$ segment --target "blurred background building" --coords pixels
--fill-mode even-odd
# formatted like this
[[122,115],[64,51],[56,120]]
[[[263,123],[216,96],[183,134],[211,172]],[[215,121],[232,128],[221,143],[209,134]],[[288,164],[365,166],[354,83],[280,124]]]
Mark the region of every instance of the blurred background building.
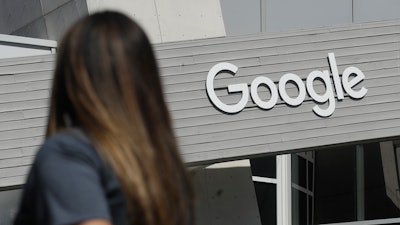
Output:
[[[400,158],[399,140],[400,134],[400,63],[400,0],[341,0],[331,1],[309,0],[173,0],[169,1],[121,0],[0,0],[0,225],[11,224],[26,174],[38,147],[42,143],[47,112],[47,102],[57,44],[65,30],[80,17],[101,10],[109,9],[122,11],[132,17],[144,27],[154,45],[161,69],[166,94],[184,158],[192,172],[197,194],[196,220],[198,225],[241,224],[265,225],[274,224],[288,225],[319,224],[400,224],[399,162]],[[356,102],[347,95],[345,100],[338,102],[335,114],[325,119],[312,113],[313,100],[308,98],[300,107],[290,107],[281,102],[273,110],[261,110],[251,102],[242,112],[232,115],[219,112],[208,99],[205,90],[205,79],[210,68],[220,62],[231,62],[239,67],[238,77],[242,83],[246,76],[265,75],[277,82],[284,73],[293,72],[304,78],[314,69],[329,69],[326,58],[331,51],[336,54],[340,72],[347,66],[357,66],[365,73],[368,96]],[[222,97],[229,80],[226,76],[215,82]],[[220,97],[232,103],[238,100]]]

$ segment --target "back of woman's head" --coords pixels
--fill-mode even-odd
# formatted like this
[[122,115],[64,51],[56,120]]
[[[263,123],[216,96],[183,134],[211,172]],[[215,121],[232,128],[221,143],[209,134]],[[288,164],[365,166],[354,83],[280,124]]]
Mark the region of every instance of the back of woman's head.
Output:
[[111,165],[120,181],[122,190],[126,198],[132,224],[188,224],[188,215],[192,209],[192,191],[184,167],[179,158],[167,108],[164,101],[157,66],[150,43],[142,29],[133,21],[124,15],[114,12],[103,12],[88,16],[80,20],[67,31],[58,50],[57,63],[53,83],[47,132],[48,136],[72,126],[77,126],[84,130],[95,146],[101,156]]

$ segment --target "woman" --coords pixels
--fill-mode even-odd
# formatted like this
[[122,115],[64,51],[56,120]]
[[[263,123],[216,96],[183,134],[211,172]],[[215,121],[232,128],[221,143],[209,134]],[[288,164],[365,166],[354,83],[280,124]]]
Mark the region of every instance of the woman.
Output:
[[39,151],[30,172],[25,188],[20,208],[14,224],[46,224],[63,225],[69,224],[92,225],[126,224],[145,225],[182,225],[192,224],[193,192],[183,164],[180,159],[169,116],[163,97],[157,66],[150,43],[141,28],[129,18],[117,12],[103,12],[88,16],[78,21],[65,35],[59,47],[50,104],[50,110],[47,128],[47,139]]

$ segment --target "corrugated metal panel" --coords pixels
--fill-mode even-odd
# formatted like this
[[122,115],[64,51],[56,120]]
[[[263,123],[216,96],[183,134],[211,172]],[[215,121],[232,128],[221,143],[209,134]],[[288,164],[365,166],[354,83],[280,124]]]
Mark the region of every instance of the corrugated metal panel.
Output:
[[22,184],[38,147],[42,141],[45,128],[49,93],[49,88],[51,84],[52,72],[54,65],[54,56],[50,55],[45,56],[29,57],[1,60],[0,63],[0,187],[16,185]]
[[[187,163],[192,165],[267,154],[276,154],[307,149],[317,149],[329,146],[397,137],[400,135],[400,21],[385,22],[275,34],[264,34],[160,44],[155,46],[161,69],[164,89],[183,157]],[[32,158],[43,139],[54,60],[54,56],[42,56],[0,61],[0,186],[22,184]],[[295,73],[304,80],[312,70],[330,70],[327,58],[329,52],[335,52],[339,73],[349,66],[356,66],[364,72],[366,79],[360,84],[368,89],[368,93],[363,99],[357,100],[351,99],[348,95],[341,101],[336,101],[334,114],[327,118],[322,118],[313,113],[312,109],[316,104],[308,95],[303,104],[297,107],[289,107],[280,98],[276,106],[269,110],[261,110],[250,100],[242,112],[235,114],[225,114],[213,107],[205,91],[206,76],[211,67],[220,62],[230,62],[239,67],[238,73],[234,76],[226,74],[218,75],[215,81],[217,95],[224,103],[236,103],[241,95],[228,95],[226,85],[237,83],[250,83],[256,76],[267,76],[276,83],[284,73]],[[267,96],[268,92],[266,88],[259,88],[260,96]],[[324,85],[316,83],[314,89],[324,92]],[[297,90],[288,86],[288,93],[296,94]]]
[[[397,113],[400,108],[400,57],[400,22],[392,22],[367,24],[336,28],[328,28],[309,31],[291,32],[283,34],[264,34],[202,41],[160,45],[156,47],[160,63],[167,98],[172,114],[183,157],[190,164],[206,163],[237,158],[251,157],[255,155],[270,154],[326,147],[332,145],[368,141],[372,139],[390,138],[400,135],[400,118]],[[272,110],[261,110],[250,100],[242,112],[231,115],[222,113],[213,107],[205,91],[205,82],[208,71],[218,62],[231,62],[240,68],[235,76],[223,74],[219,75],[214,83],[218,95],[222,101],[228,104],[237,102],[241,95],[228,94],[225,87],[230,84],[243,83],[249,84],[256,76],[267,76],[277,83],[280,77],[286,73],[295,73],[304,80],[312,70],[330,70],[327,58],[329,52],[335,52],[339,72],[350,66],[355,66],[362,70],[367,77],[362,83],[368,90],[367,96],[360,100],[354,100],[347,96],[341,101],[336,101],[336,108],[334,114],[328,118],[321,118],[312,112],[312,107],[316,104],[308,95],[303,104],[295,108],[287,106],[281,99]],[[322,91],[326,90],[322,84],[315,89]],[[288,93],[298,93],[293,87]],[[260,90],[260,95],[266,94],[266,90]]]

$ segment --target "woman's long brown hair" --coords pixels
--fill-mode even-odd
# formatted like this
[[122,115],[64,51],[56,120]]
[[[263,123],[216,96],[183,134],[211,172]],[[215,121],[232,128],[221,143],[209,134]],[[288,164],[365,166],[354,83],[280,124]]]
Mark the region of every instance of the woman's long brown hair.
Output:
[[124,15],[114,12],[101,12],[86,17],[80,20],[68,30],[59,47],[51,97],[47,136],[50,136],[73,125],[82,128],[91,140],[99,154],[111,165],[119,180],[128,207],[131,224],[140,225],[185,225],[193,223],[193,192],[184,166],[179,156],[169,114],[164,100],[157,66],[151,45],[143,30],[133,21]]

